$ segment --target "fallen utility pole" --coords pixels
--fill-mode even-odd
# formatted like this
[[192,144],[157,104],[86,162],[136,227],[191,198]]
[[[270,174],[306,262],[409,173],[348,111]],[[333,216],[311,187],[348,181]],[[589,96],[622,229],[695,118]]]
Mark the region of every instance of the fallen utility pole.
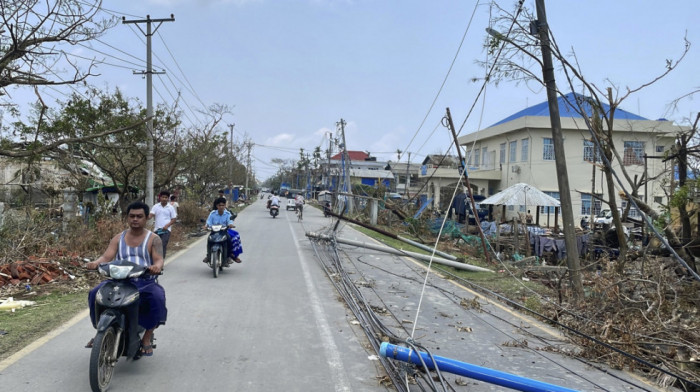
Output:
[[454,256],[449,254],[411,240],[381,229],[351,218],[345,217],[341,214],[339,215],[334,213],[331,211],[327,214],[349,222],[374,231],[381,234],[389,237],[393,239],[398,240],[419,248],[439,255],[447,259],[455,261],[459,259]]
[[306,236],[310,238],[340,243],[393,254],[404,256],[408,256],[428,262],[432,261],[436,263],[452,267],[458,269],[476,272],[494,272],[486,268],[466,264],[428,255],[396,249],[385,246],[376,245],[363,242],[344,239],[339,238],[328,235],[311,232],[307,232]]

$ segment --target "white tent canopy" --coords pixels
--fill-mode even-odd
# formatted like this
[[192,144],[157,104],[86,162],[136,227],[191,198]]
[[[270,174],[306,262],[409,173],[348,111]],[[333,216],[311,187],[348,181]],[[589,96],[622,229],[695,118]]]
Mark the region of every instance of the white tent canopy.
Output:
[[560,207],[560,202],[554,198],[544,193],[533,186],[523,183],[519,183],[505,189],[505,190],[491,196],[480,202],[480,204],[494,205],[533,206]]

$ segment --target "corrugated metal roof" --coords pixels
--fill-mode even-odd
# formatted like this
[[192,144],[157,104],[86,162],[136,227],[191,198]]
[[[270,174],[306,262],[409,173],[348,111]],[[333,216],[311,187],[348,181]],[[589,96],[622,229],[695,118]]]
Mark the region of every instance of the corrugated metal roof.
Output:
[[[578,94],[572,92],[563,96],[558,97],[560,117],[566,117],[583,118],[575,109],[573,105],[576,105],[576,99],[580,100],[588,116],[592,116],[592,111],[591,106],[587,102],[588,97]],[[532,116],[541,116],[550,117],[548,100],[520,111],[490,126],[492,127],[521,117]],[[618,107],[615,111],[615,119],[640,120],[649,120],[641,116],[623,110]],[[603,103],[603,109],[608,113],[610,109],[609,105]]]

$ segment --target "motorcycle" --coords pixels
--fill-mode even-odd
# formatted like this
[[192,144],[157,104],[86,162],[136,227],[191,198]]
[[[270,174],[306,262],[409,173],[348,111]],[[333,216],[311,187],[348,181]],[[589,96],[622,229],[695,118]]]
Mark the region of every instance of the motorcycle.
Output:
[[142,333],[146,331],[138,324],[140,295],[137,287],[129,280],[149,274],[146,266],[139,265],[126,260],[117,260],[110,263],[98,265],[98,272],[110,280],[97,291],[95,302],[95,317],[97,321],[97,331],[92,344],[89,366],[89,379],[92,390],[100,392],[108,389],[115,365],[121,356],[129,358],[138,359]]
[[272,200],[268,200],[267,203],[266,208],[269,209],[270,214],[273,218],[274,220],[279,213],[279,206],[275,205],[272,205]]
[[226,225],[214,225],[210,228],[210,232],[207,243],[208,264],[213,269],[213,277],[217,279],[219,272],[223,270],[224,264],[228,259],[228,252],[230,239],[228,234]]
[[271,205],[269,208],[270,210],[270,214],[273,218],[274,220],[279,213],[279,206],[275,205]]
[[328,217],[331,216],[331,205],[330,201],[325,201],[323,205],[323,209],[324,217]]

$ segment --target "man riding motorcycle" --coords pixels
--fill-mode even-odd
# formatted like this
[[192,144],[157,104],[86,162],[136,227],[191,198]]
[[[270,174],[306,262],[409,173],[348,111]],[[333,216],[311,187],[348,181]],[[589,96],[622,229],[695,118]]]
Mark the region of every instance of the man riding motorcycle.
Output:
[[[112,238],[106,252],[96,260],[87,264],[86,269],[97,269],[98,265],[118,259],[131,261],[140,265],[147,266],[151,275],[131,280],[138,287],[140,298],[138,324],[146,330],[142,337],[139,356],[153,356],[151,341],[154,329],[165,324],[167,317],[167,309],[165,305],[165,293],[163,288],[156,280],[157,275],[161,272],[164,264],[163,257],[163,247],[160,237],[145,228],[149,213],[149,206],[141,202],[134,202],[127,207],[128,229]],[[96,329],[95,310],[95,300],[97,292],[108,281],[104,281],[89,291],[88,298],[91,321]],[[93,344],[90,340],[88,347]]]
[[279,207],[280,205],[280,200],[276,194],[273,194],[269,201],[268,202],[267,208],[270,208],[271,206],[275,206]]
[[[232,262],[241,263],[242,261],[238,256],[243,253],[239,233],[233,229],[233,218],[230,212],[226,208],[226,200],[223,198],[217,198],[214,202],[215,209],[210,213],[205,225],[205,228],[215,225],[224,225],[228,227],[227,232],[230,239],[228,253],[229,259],[224,266],[228,266]],[[202,262],[207,263],[209,260],[210,255],[208,253]],[[207,253],[210,251],[207,248]]]

